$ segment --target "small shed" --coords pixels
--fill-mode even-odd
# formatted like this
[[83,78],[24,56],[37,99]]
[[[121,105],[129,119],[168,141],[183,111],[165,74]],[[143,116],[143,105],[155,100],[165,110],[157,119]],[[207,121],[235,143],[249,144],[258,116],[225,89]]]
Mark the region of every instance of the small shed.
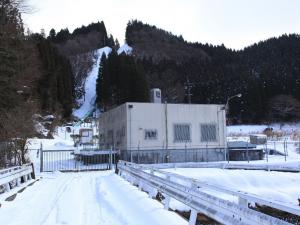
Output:
[[250,137],[250,142],[251,144],[262,145],[266,144],[267,140],[267,135],[261,134],[251,134]]
[[93,143],[93,129],[89,128],[84,128],[79,130],[79,143],[82,145],[92,145]]
[[248,142],[240,141],[235,141],[233,142],[229,142],[227,143],[229,156],[229,160],[232,161],[239,161],[258,160],[262,160],[263,158],[264,152],[263,154],[263,149],[259,149],[255,147],[257,146]]

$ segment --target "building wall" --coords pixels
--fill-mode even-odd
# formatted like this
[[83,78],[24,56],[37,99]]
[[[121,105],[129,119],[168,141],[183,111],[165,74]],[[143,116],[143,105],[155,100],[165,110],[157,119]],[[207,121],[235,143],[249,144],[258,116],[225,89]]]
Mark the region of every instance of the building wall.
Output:
[[[127,103],[127,148],[132,150],[143,149],[166,149],[164,148],[172,149],[195,148],[225,148],[226,144],[226,135],[225,112],[222,108],[222,105],[206,105],[184,104],[160,104],[138,103]],[[174,139],[174,124],[187,124],[190,126],[191,134],[191,140],[187,142],[176,142]],[[200,124],[212,124],[216,125],[217,133],[217,140],[214,142],[201,142]],[[157,130],[157,139],[153,140],[145,140],[145,132],[150,129]],[[129,108],[128,105],[132,105],[132,108]]]
[[[123,150],[152,150],[173,149],[198,149],[217,148],[221,149],[226,147],[226,135],[225,110],[222,110],[222,105],[171,104],[141,103],[127,103],[102,114],[100,118],[100,133],[103,133],[105,137],[103,146],[107,147],[111,146],[115,143],[116,148]],[[174,141],[174,124],[189,124],[191,132],[191,140],[187,142],[178,142]],[[205,142],[201,141],[201,133],[200,124],[215,124],[217,131],[217,140],[214,142]],[[145,132],[148,130],[157,130],[157,139],[145,140]],[[109,137],[112,130],[113,132],[113,138]],[[122,135],[120,136],[120,131]]]
[[[215,148],[226,147],[226,133],[225,114],[225,110],[222,110],[222,105],[206,105],[180,104],[179,106],[175,104],[168,104],[167,108],[168,112],[168,124],[169,148],[185,148],[186,146],[189,148],[207,148],[205,147]],[[174,124],[189,124],[191,128],[191,141],[186,143],[174,142]],[[210,142],[205,142],[201,141],[201,124],[212,124],[216,125],[217,134],[216,141]]]
[[[135,150],[140,149],[161,149],[165,148],[166,144],[165,125],[165,114],[163,104],[155,103],[126,103],[127,107],[127,149]],[[145,140],[145,134],[146,130],[157,130],[157,139],[151,140]],[[132,104],[132,108],[128,107]]]
[[123,104],[123,105],[101,114],[100,116],[99,123],[100,149],[105,149],[110,148],[114,146],[119,149],[126,149],[127,147],[127,117],[126,113],[127,113],[125,104]]

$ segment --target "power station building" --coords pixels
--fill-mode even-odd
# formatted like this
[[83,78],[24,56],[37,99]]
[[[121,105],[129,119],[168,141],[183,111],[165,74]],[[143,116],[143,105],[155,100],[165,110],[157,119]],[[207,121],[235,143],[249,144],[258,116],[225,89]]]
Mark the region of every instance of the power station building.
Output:
[[151,91],[152,99],[158,97],[157,103],[126,103],[101,114],[99,121],[99,141],[100,149],[107,149],[112,147],[120,152],[121,159],[138,163],[156,163],[179,162],[193,162],[226,160],[226,122],[224,105],[181,104],[172,104],[160,103],[159,99],[161,94],[159,89]]

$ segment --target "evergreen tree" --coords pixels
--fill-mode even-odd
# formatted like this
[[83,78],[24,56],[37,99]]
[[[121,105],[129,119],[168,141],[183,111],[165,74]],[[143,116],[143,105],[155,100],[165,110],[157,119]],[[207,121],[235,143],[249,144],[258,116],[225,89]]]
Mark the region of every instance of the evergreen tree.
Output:
[[126,54],[118,55],[114,49],[111,54],[107,58],[102,58],[97,83],[97,104],[105,110],[118,105],[128,102],[132,101],[137,102],[145,102],[149,100],[149,90],[145,76],[141,65],[137,64],[132,56],[124,55]]

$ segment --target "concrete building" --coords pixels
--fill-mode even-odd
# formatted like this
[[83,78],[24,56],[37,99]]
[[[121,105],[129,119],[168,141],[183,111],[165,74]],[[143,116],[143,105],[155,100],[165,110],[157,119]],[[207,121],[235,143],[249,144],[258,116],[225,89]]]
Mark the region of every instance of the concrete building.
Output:
[[196,161],[217,161],[226,159],[225,153],[226,145],[226,124],[224,105],[175,104],[146,103],[126,103],[102,114],[99,119],[99,139],[101,149],[107,149],[113,147],[120,150],[121,158],[128,161],[132,161],[140,163],[154,163],[173,162]]

